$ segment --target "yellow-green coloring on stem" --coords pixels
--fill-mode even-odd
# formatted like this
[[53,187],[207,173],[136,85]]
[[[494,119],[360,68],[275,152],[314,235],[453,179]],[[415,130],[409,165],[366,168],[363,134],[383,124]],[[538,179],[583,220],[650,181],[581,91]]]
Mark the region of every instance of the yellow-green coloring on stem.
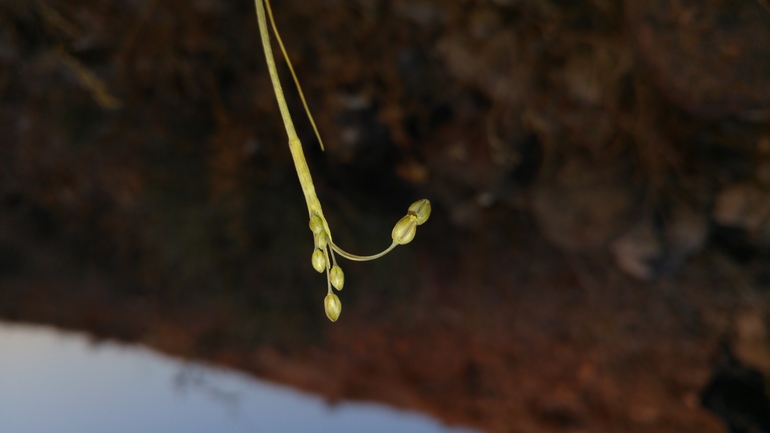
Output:
[[287,134],[289,147],[309,212],[309,227],[314,237],[314,248],[311,258],[312,267],[320,273],[327,272],[327,294],[324,300],[324,306],[327,317],[333,322],[339,318],[342,307],[340,299],[332,290],[332,286],[338,290],[342,290],[344,283],[344,273],[337,263],[335,253],[350,260],[357,261],[369,261],[383,256],[393,250],[396,246],[408,243],[415,237],[416,227],[427,221],[431,211],[430,201],[423,199],[410,205],[407,213],[393,228],[391,245],[379,253],[367,256],[361,256],[349,253],[335,244],[327,221],[324,216],[304,154],[300,140],[296,132],[284,95],[273,54],[267,23],[268,15],[276,39],[289,69],[305,110],[322,149],[324,145],[309,109],[297,77],[276,27],[269,0],[255,0],[255,4],[260,34],[272,85]]

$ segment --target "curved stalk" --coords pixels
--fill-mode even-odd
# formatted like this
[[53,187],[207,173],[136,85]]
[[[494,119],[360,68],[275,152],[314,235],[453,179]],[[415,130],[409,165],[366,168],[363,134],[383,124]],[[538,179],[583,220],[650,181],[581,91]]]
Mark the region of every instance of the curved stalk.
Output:
[[395,241],[387,248],[383,251],[374,255],[366,256],[361,256],[349,253],[342,249],[330,240],[329,244],[333,250],[343,257],[349,260],[354,261],[359,261],[361,262],[374,260],[381,257],[385,255],[394,249],[398,245]]

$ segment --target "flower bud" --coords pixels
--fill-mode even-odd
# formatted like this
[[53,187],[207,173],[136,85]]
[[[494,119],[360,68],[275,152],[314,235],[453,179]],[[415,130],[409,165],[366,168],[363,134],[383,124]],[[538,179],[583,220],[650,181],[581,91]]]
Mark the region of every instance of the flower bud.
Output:
[[315,235],[315,247],[322,250],[325,249],[328,243],[328,237],[325,231],[322,231]]
[[431,212],[431,205],[428,199],[422,199],[417,201],[410,205],[408,210],[408,214],[413,215],[417,218],[417,225],[421,225],[428,220]]
[[344,285],[344,273],[339,266],[336,265],[331,268],[330,273],[330,279],[332,286],[338,290],[342,290]]
[[323,220],[318,215],[314,215],[310,218],[309,225],[309,226],[314,235],[316,235],[319,233],[324,230]]
[[329,319],[334,322],[338,319],[341,313],[342,306],[340,300],[336,294],[328,294],[324,300],[324,305],[326,314]]
[[404,245],[410,242],[415,237],[418,218],[414,215],[406,215],[397,222],[392,231],[392,238],[394,242],[400,245]]
[[319,249],[317,249],[313,252],[311,260],[313,268],[318,272],[321,273],[326,269],[326,258],[323,251]]

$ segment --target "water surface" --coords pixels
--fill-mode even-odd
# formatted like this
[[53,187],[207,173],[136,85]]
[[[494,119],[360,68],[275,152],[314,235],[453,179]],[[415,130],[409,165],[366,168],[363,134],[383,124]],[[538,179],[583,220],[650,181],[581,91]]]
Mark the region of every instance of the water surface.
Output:
[[54,328],[0,323],[0,433],[111,433],[134,432],[148,433],[243,432],[278,432],[282,433],[331,432],[339,433],[358,432],[468,433],[472,430],[448,427],[428,416],[372,403],[346,402],[330,405],[320,397],[257,379],[236,371],[184,361],[157,353],[143,347],[106,342],[95,344],[84,334],[58,331]]

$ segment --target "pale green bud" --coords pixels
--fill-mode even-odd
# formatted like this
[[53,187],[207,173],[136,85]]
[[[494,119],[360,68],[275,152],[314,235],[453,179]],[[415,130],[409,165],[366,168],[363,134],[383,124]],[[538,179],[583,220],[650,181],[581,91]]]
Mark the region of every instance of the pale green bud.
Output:
[[322,250],[325,249],[328,243],[329,238],[325,231],[322,231],[315,235],[315,247]]
[[324,300],[324,305],[326,314],[329,319],[334,322],[338,319],[341,313],[342,307],[340,300],[336,294],[328,294]]
[[408,210],[408,214],[414,215],[417,219],[417,225],[421,225],[428,220],[431,212],[431,205],[428,199],[422,199],[417,201],[410,205]]
[[323,221],[318,215],[314,215],[310,218],[309,225],[309,226],[314,235],[316,235],[322,231],[324,230],[324,226]]
[[332,286],[338,290],[342,290],[344,286],[344,273],[339,266],[336,265],[331,268],[330,273],[330,279]]
[[410,242],[415,237],[417,224],[417,216],[409,214],[400,219],[394,227],[392,233],[392,238],[394,242],[400,245],[404,245]]
[[321,273],[326,269],[326,258],[323,251],[319,249],[317,249],[313,252],[311,260],[313,268],[318,272]]

